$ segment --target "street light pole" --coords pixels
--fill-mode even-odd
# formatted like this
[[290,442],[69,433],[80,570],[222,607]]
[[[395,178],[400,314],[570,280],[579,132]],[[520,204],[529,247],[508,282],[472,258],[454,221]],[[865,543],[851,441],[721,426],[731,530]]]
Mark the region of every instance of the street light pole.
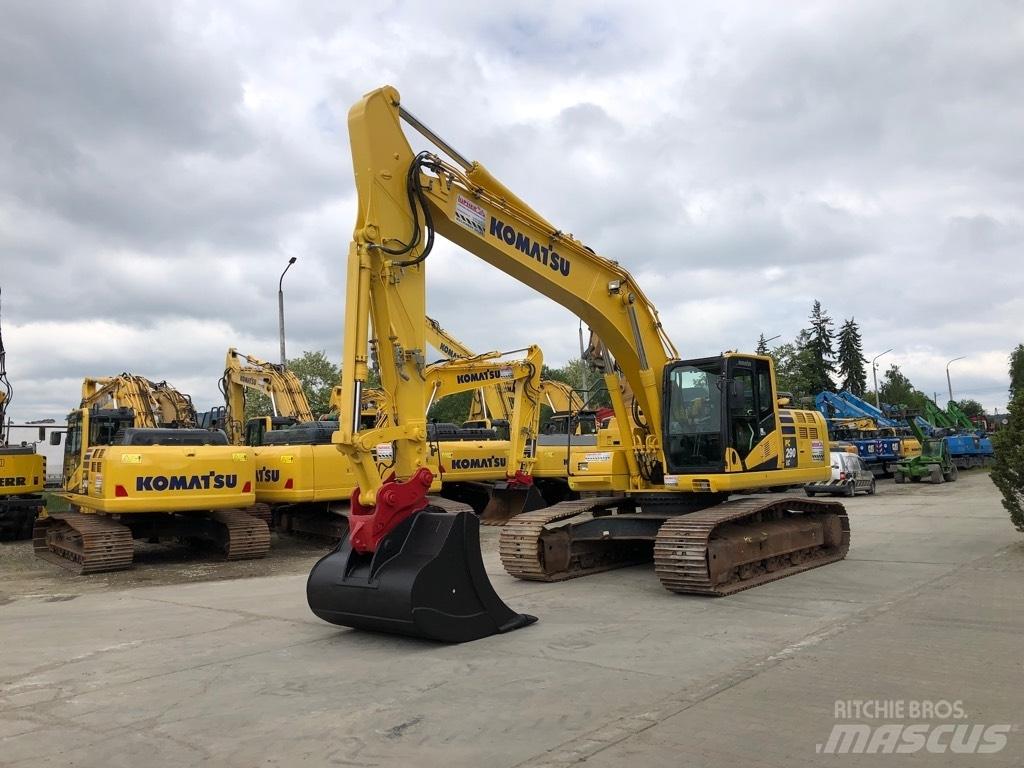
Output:
[[279,281],[278,301],[279,307],[279,330],[280,352],[280,364],[285,367],[286,363],[285,337],[284,320],[283,278],[292,264],[296,263],[297,257],[291,257],[287,265],[281,275]]
[[762,343],[765,347],[766,352],[767,354],[767,343],[776,339],[780,338],[781,334],[777,334],[769,338],[765,339],[762,334],[760,334],[761,338],[759,341],[759,347]]
[[951,381],[949,369],[950,364],[959,360],[965,359],[968,356],[960,356],[949,361],[946,365],[947,383],[949,395],[949,400],[952,401],[953,399],[953,393],[951,385]]
[[874,357],[871,362],[873,377],[873,381],[876,403],[876,409],[881,410],[879,393],[877,379],[877,371],[878,367],[876,362],[879,358],[892,351],[892,347]]

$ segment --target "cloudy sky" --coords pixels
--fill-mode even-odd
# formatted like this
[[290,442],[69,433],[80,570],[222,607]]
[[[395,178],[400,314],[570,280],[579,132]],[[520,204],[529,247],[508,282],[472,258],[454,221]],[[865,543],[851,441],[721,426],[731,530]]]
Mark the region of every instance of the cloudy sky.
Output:
[[[811,302],[819,298],[836,320],[856,316],[869,357],[885,349],[923,392],[945,392],[945,361],[966,354],[953,368],[955,394],[1005,408],[1007,353],[1024,338],[1024,151],[1024,8],[1017,2],[812,3],[482,2],[25,2],[3,1],[0,31],[0,249],[4,332],[17,419],[61,417],[77,403],[81,377],[129,371],[173,382],[204,408],[214,404],[226,347],[277,359],[277,277],[291,255],[299,259],[285,280],[289,354],[318,349],[340,358],[344,265],[355,205],[345,122],[347,108],[363,93],[387,82],[401,90],[404,104],[464,154],[482,162],[551,221],[632,270],[658,307],[669,332],[684,357],[753,348],[759,333],[790,339],[805,325]],[[428,310],[459,338],[480,350],[540,343],[554,366],[578,353],[576,318],[445,243],[431,256]]]

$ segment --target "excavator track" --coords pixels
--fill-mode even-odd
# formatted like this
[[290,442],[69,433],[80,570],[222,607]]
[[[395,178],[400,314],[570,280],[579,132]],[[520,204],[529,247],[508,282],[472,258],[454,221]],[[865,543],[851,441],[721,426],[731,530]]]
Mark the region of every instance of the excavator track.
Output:
[[272,527],[272,508],[268,503],[256,502],[253,506],[246,508],[246,512],[252,516],[265,522],[268,528]]
[[[727,502],[708,509],[667,520],[658,531],[654,549],[655,572],[663,585],[672,592],[724,596],[846,558],[850,543],[850,528],[847,513],[841,503],[788,497],[775,500],[755,498]],[[773,533],[778,546],[767,544]],[[768,551],[758,551],[764,545]]]
[[255,559],[264,557],[269,550],[270,542],[269,528],[265,522],[244,510],[236,509],[210,511],[211,519],[222,525],[224,529],[223,551],[227,560]]
[[69,512],[52,514],[36,521],[33,531],[33,546],[36,556],[59,565],[78,574],[88,574],[127,569],[131,567],[134,549],[132,531],[127,527],[103,515]]
[[[841,503],[793,497],[778,499],[753,498],[721,503],[703,510],[669,516],[631,512],[621,515],[608,515],[607,509],[624,503],[620,496],[562,502],[546,509],[522,514],[509,521],[500,533],[499,554],[508,574],[527,580],[553,582],[650,561],[652,540],[656,573],[666,588],[675,592],[723,596],[845,558],[849,547],[850,529],[847,515]],[[623,534],[616,523],[646,523],[633,533]],[[609,532],[595,536],[595,523]]]
[[565,580],[648,561],[649,555],[638,554],[633,547],[623,546],[624,542],[618,542],[614,545],[593,547],[583,552],[572,552],[571,532],[567,529],[545,527],[555,523],[622,503],[622,497],[600,497],[561,502],[550,507],[518,515],[510,519],[501,530],[499,541],[499,553],[503,566],[508,573],[520,579],[549,582]]

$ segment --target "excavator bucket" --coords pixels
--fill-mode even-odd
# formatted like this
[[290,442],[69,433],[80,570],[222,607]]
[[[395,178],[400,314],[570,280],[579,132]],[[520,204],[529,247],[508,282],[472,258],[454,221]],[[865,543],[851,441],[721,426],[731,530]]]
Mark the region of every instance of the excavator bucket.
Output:
[[532,483],[524,484],[513,482],[499,482],[492,488],[488,502],[479,520],[486,525],[501,526],[519,514],[545,508],[547,505],[538,489]]
[[466,642],[524,627],[536,621],[534,616],[515,613],[497,596],[484,570],[479,541],[479,522],[471,512],[436,512],[427,509],[409,517],[381,542],[375,553],[361,554],[353,549],[347,537],[335,551],[316,562],[307,581],[307,599],[312,612],[327,622],[359,629],[399,634],[452,643]]

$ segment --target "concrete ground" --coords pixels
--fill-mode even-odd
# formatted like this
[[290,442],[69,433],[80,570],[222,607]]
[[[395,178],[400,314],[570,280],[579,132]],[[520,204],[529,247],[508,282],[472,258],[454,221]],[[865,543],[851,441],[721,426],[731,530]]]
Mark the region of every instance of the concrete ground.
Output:
[[[957,484],[937,486],[879,484],[879,495],[846,500],[852,523],[852,548],[846,561],[722,599],[675,596],[661,589],[649,565],[552,585],[516,581],[503,573],[495,553],[496,531],[484,530],[485,563],[497,590],[513,608],[539,615],[538,625],[458,647],[350,631],[322,623],[308,612],[304,595],[305,575],[319,550],[288,544],[242,579],[235,563],[192,563],[193,577],[181,579],[182,566],[166,561],[142,563],[146,580],[76,578],[23,562],[24,544],[0,546],[0,638],[0,764],[16,766],[290,766],[305,765],[414,766],[768,766],[843,765],[1024,766],[1024,537],[1014,531],[986,474],[965,472]],[[942,729],[935,738],[941,754],[826,755],[836,716],[837,700],[958,701],[964,716],[860,719],[873,727],[893,723],[1009,725],[1003,748],[993,754],[954,754]]]

